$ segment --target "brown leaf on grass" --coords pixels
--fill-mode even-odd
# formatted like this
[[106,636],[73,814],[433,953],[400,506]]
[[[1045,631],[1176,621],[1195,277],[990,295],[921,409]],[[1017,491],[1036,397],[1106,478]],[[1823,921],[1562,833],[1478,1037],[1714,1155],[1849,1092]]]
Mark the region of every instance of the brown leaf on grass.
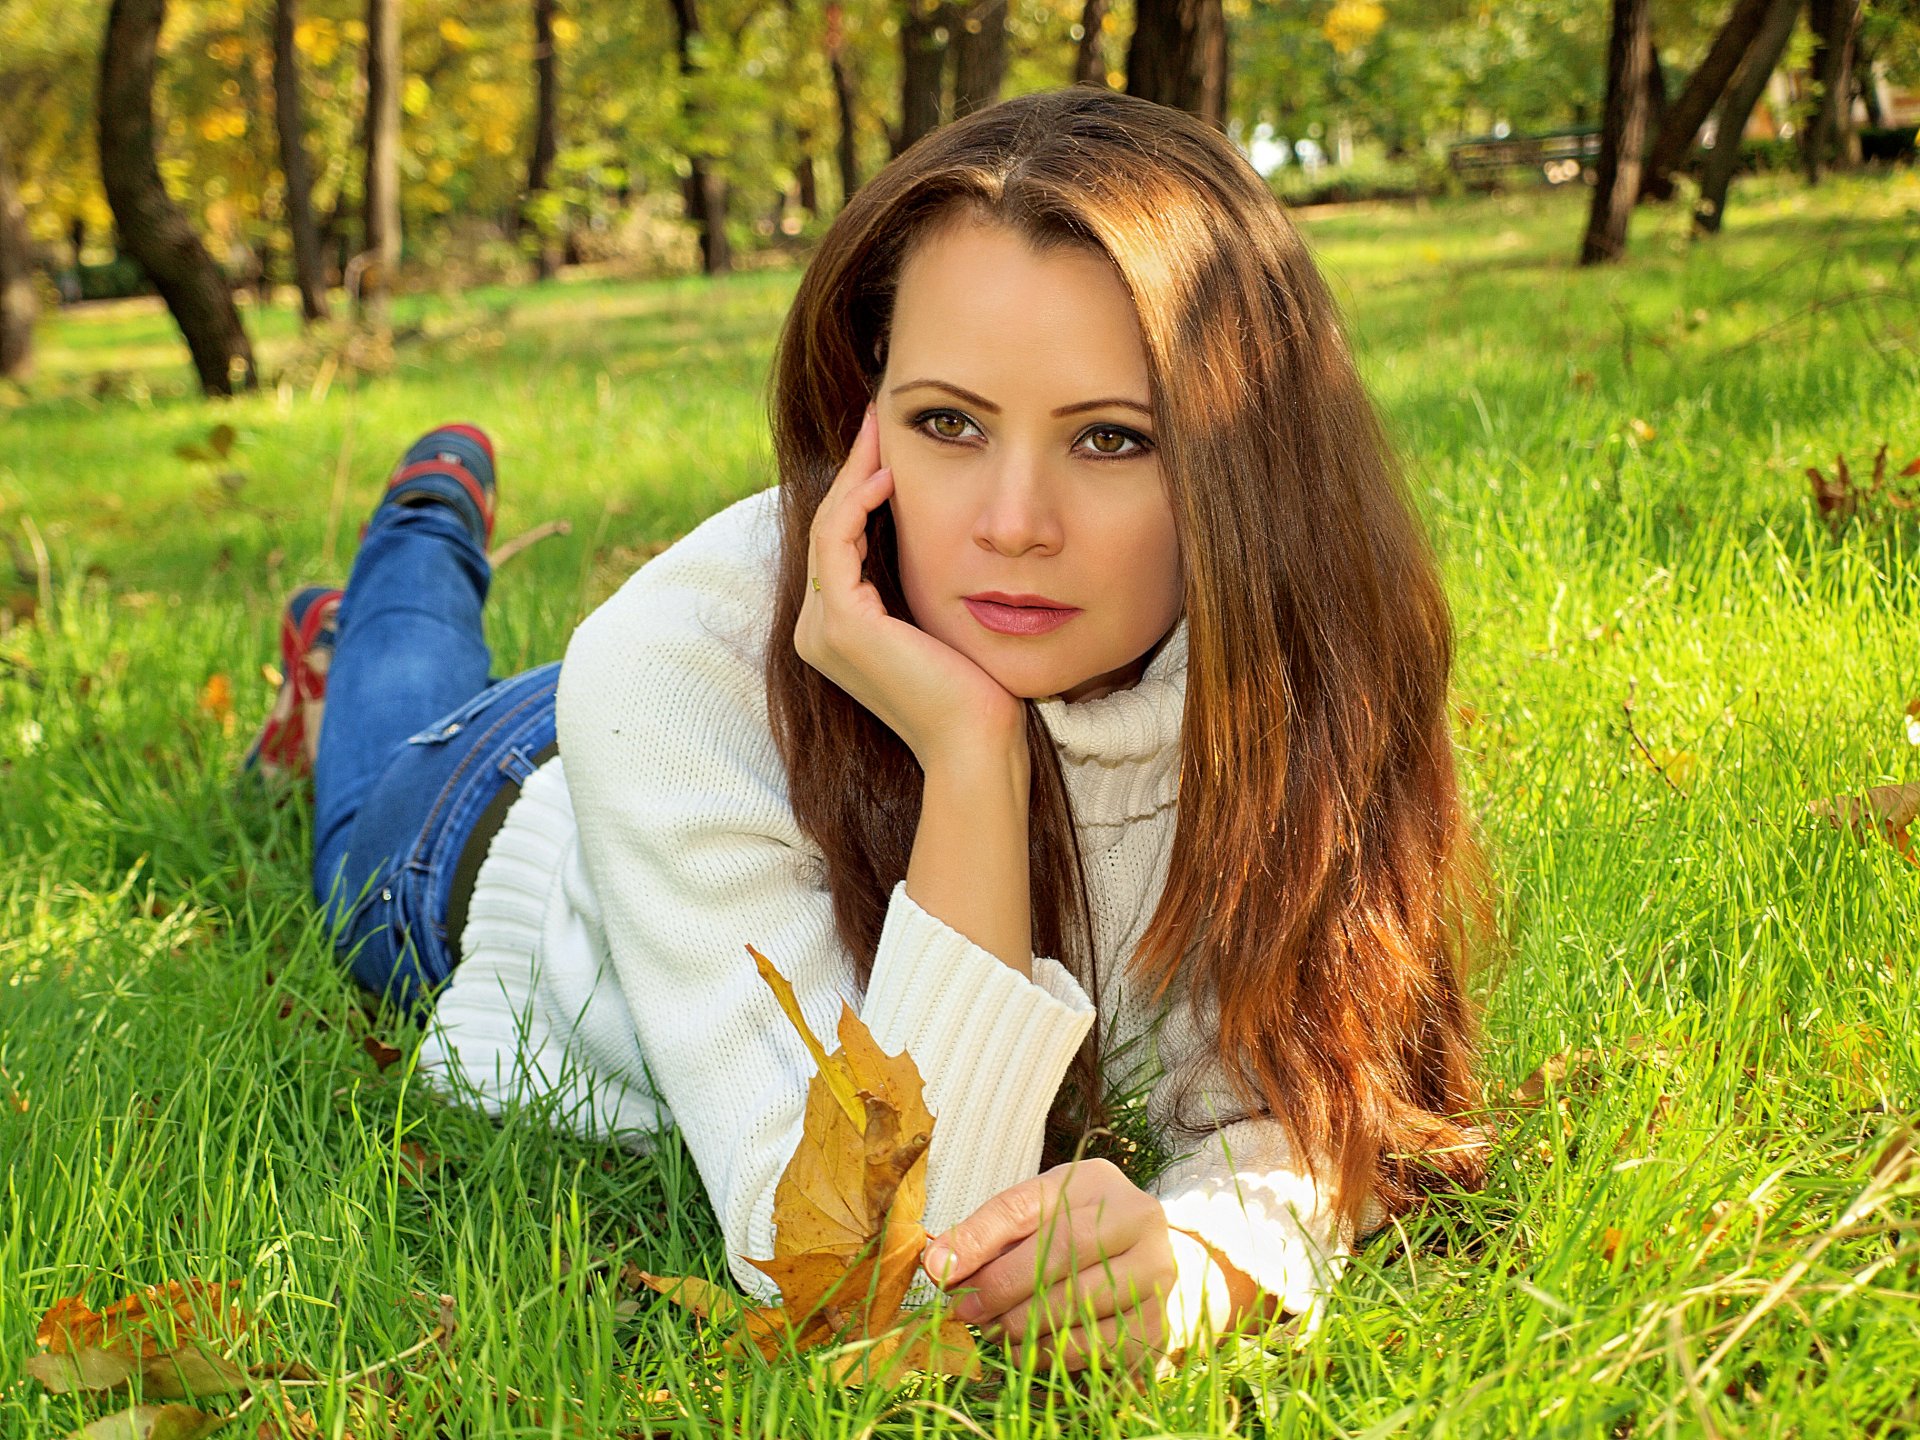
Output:
[[428,1150],[417,1142],[403,1140],[398,1147],[398,1181],[405,1188],[418,1188],[422,1180],[439,1169],[443,1162],[442,1157]]
[[1920,855],[1915,854],[1909,828],[1920,813],[1920,784],[1870,787],[1864,797],[1845,795],[1808,803],[1809,812],[1816,817],[1825,819],[1832,828],[1846,828],[1863,844],[1869,831],[1878,831],[1909,863],[1920,864]]
[[96,1313],[78,1296],[58,1300],[44,1315],[35,1334],[41,1350],[26,1361],[26,1372],[53,1393],[117,1389],[139,1377],[144,1394],[165,1399],[246,1389],[247,1373],[217,1352],[245,1336],[255,1322],[227,1293],[241,1282],[218,1285],[197,1279],[146,1288]]
[[1638,1035],[1628,1036],[1615,1051],[1581,1048],[1563,1052],[1546,1060],[1510,1093],[1521,1108],[1534,1108],[1542,1103],[1549,1085],[1561,1093],[1591,1094],[1600,1090],[1620,1061],[1629,1059],[1664,1067],[1672,1063],[1671,1051]]
[[374,1062],[379,1070],[384,1071],[402,1058],[403,1051],[369,1032],[361,1037],[361,1047]]
[[230,1417],[210,1414],[185,1405],[141,1406],[102,1417],[73,1433],[69,1440],[199,1440],[227,1423]]
[[147,1287],[96,1313],[77,1296],[59,1300],[45,1314],[35,1334],[41,1348],[57,1354],[84,1348],[114,1350],[136,1358],[151,1358],[170,1348],[163,1340],[206,1338],[235,1340],[243,1338],[254,1322],[244,1309],[227,1298],[226,1292],[240,1288],[239,1280],[223,1284],[194,1279]]
[[643,1276],[648,1284],[707,1318],[733,1321],[725,1351],[741,1355],[749,1342],[770,1360],[788,1344],[803,1350],[830,1343],[853,1347],[833,1362],[833,1374],[849,1383],[869,1383],[917,1368],[975,1377],[979,1362],[971,1336],[962,1323],[947,1318],[932,1334],[912,1337],[893,1329],[929,1237],[919,1222],[926,1199],[925,1162],[935,1120],[924,1104],[922,1079],[910,1055],[885,1056],[851,1007],[843,1002],[838,1029],[840,1048],[829,1054],[807,1025],[791,986],[766,957],[749,945],[755,965],[817,1064],[809,1083],[800,1142],[775,1188],[773,1258],[745,1258],[779,1284],[782,1306],[747,1306],[720,1287],[687,1277]]

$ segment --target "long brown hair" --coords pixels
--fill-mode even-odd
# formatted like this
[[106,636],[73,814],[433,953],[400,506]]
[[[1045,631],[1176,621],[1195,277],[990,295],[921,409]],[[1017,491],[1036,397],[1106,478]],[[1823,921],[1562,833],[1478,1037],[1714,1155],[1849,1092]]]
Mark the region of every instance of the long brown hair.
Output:
[[[1490,911],[1456,783],[1447,707],[1452,628],[1441,586],[1386,436],[1356,373],[1335,305],[1298,235],[1258,176],[1217,132],[1179,111],[1082,86],[1009,100],[931,133],[860,189],[833,223],[806,271],[780,338],[769,397],[784,536],[766,664],[769,711],[800,829],[824,852],[838,933],[866,986],[892,888],[906,873],[920,808],[922,772],[895,733],[796,655],[792,637],[804,595],[809,528],[882,373],[896,279],[912,246],[961,206],[1043,245],[1082,244],[1106,253],[1130,289],[1146,351],[1156,435],[1184,561],[1189,642],[1176,829],[1164,891],[1129,969],[1158,1003],[1177,979],[1196,1005],[1217,1004],[1220,1054],[1245,1116],[1274,1116],[1351,1221],[1371,1194],[1395,1216],[1435,1189],[1484,1181],[1484,1154],[1460,1120],[1477,1101],[1474,1020],[1464,994],[1467,957]],[[1052,739],[1030,701],[1032,946],[1096,986],[1088,894],[1069,803]],[[1052,1106],[1042,1167],[1067,1159],[1107,1119],[1096,1024]],[[867,572],[893,615],[907,619],[889,506],[870,520]]]

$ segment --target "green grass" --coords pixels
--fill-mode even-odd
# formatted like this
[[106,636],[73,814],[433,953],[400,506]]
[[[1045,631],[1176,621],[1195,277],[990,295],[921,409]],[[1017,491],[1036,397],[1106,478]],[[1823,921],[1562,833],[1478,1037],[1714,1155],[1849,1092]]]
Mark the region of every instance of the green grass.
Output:
[[[418,1344],[444,1291],[461,1319],[453,1341],[396,1367],[393,1434],[598,1434],[638,1425],[640,1393],[670,1387],[704,1415],[686,1434],[1470,1434],[1851,1436],[1920,1426],[1920,1261],[1912,1180],[1858,1214],[1876,1157],[1920,1101],[1915,867],[1808,821],[1807,800],[1916,775],[1903,706],[1920,691],[1916,530],[1898,516],[1831,536],[1810,505],[1804,467],[1920,452],[1920,179],[1914,173],[1805,190],[1785,181],[1744,182],[1728,234],[1690,247],[1679,211],[1638,216],[1628,264],[1587,274],[1569,266],[1584,214],[1560,195],[1323,212],[1305,218],[1441,551],[1458,622],[1461,760],[1500,880],[1511,954],[1488,991],[1486,1074],[1497,1097],[1555,1054],[1586,1049],[1541,1109],[1505,1111],[1489,1190],[1382,1235],[1351,1265],[1323,1331],[1297,1354],[1278,1331],[1133,1399],[1109,1381],[996,1365],[984,1383],[924,1382],[890,1395],[820,1386],[819,1365],[716,1364],[690,1318],[622,1293],[598,1258],[726,1279],[718,1230],[678,1139],[645,1158],[551,1134],[536,1113],[502,1126],[432,1101],[410,1073],[411,1041],[391,1017],[362,1018],[305,900],[306,810],[275,807],[230,777],[271,690],[259,674],[287,588],[338,572],[393,453],[428,422],[473,414],[494,428],[503,467],[502,536],[555,517],[575,526],[500,572],[488,620],[500,669],[559,657],[571,625],[660,543],[769,479],[760,389],[793,274],[428,298],[402,312],[418,328],[386,377],[349,381],[281,315],[250,317],[275,387],[223,407],[198,400],[165,317],[139,307],[60,319],[44,328],[41,378],[0,412],[0,533],[45,538],[53,602],[0,640],[0,1435],[60,1435],[92,1412],[21,1377],[38,1316],[58,1297],[194,1276],[232,1280],[273,1329],[260,1354],[302,1358],[336,1379]],[[238,495],[173,452],[224,419],[240,430]],[[378,1435],[334,1383],[306,1395],[324,1434]],[[409,1053],[383,1072],[360,1044],[367,1024]],[[199,704],[214,674],[234,681],[231,723]],[[0,567],[0,607],[27,608],[19,585]],[[409,1145],[439,1160],[412,1184]]]

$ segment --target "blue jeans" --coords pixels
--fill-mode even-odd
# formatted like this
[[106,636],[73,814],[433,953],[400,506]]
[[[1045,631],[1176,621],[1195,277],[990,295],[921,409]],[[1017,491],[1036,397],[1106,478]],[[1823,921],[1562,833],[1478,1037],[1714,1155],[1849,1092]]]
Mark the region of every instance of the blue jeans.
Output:
[[457,959],[445,928],[455,865],[479,815],[506,784],[522,782],[535,767],[532,757],[555,741],[556,662],[495,682],[481,618],[492,575],[485,553],[456,512],[441,504],[401,506],[382,503],[374,512],[341,601],[314,771],[314,895],[356,980],[405,1008],[422,1011]]

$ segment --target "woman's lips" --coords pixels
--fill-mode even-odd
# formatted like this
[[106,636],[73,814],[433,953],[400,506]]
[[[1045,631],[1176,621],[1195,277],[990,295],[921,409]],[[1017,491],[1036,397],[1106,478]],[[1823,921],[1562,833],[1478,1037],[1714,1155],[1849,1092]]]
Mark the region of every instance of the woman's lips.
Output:
[[1013,606],[991,601],[967,598],[962,601],[978,621],[986,628],[1000,634],[1028,636],[1043,634],[1058,628],[1082,612],[1077,608],[1048,608]]

